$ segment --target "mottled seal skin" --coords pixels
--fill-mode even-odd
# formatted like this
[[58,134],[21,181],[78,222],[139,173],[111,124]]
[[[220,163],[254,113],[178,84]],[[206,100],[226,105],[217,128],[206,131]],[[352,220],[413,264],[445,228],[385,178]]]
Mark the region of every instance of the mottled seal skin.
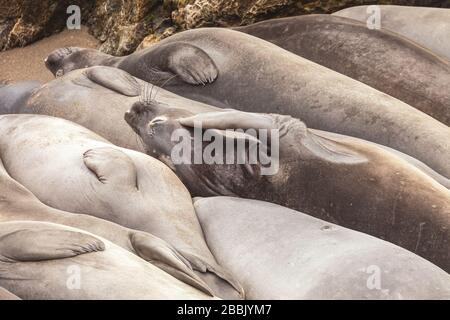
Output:
[[2,195],[0,203],[0,222],[14,221],[18,220],[23,221],[38,221],[55,223],[81,229],[100,236],[129,251],[135,254],[177,278],[195,287],[208,294],[212,294],[211,289],[195,274],[189,262],[177,252],[175,248],[160,238],[144,232],[133,230],[105,220],[88,215],[68,212],[55,209],[44,204],[39,200],[27,189],[9,176],[4,167],[0,158],[0,191]]
[[[169,37],[146,49],[137,52],[123,59],[117,66],[137,77],[153,83],[159,82],[158,77],[162,79],[170,78],[167,74],[177,75],[182,72],[172,72],[161,59],[161,52],[173,50],[179,55],[178,44],[182,49],[187,42],[200,50],[199,58],[205,62],[204,52],[213,61],[218,75],[211,84],[194,86],[185,81],[169,82],[165,85],[166,89],[182,96],[218,107],[239,109],[244,111],[287,114],[302,119],[309,127],[313,128],[357,137],[391,147],[417,158],[444,176],[450,178],[450,144],[448,140],[450,128],[437,120],[410,106],[394,98],[353,79],[312,62],[263,40],[234,30],[215,28],[205,28],[181,32]],[[62,64],[75,68],[77,59],[69,55],[62,58]],[[188,51],[187,61],[192,61],[192,51]],[[212,68],[195,70],[192,75]]]
[[130,228],[147,232],[168,242],[186,259],[201,279],[207,283],[218,296],[230,298],[238,298],[239,287],[216,262],[205,243],[201,228],[195,214],[189,192],[171,170],[161,162],[140,152],[117,147],[85,128],[63,119],[39,115],[2,115],[0,120],[0,153],[7,172],[16,180],[22,184],[46,204],[57,209],[71,212],[89,214]]
[[[450,272],[450,191],[394,153],[363,140],[307,128],[303,122],[289,116],[249,113],[238,111],[203,113],[192,116],[188,111],[169,109],[147,104],[134,106],[125,116],[126,120],[141,136],[149,153],[164,160],[177,174],[194,196],[235,196],[272,202],[292,208],[330,222],[375,236],[398,245],[426,258],[445,270]],[[203,129],[225,130],[232,129],[279,130],[279,170],[271,175],[262,175],[262,163],[251,164],[200,164],[176,163],[172,161],[172,152],[179,141],[171,139],[175,129],[184,130],[192,139],[195,122],[201,123]],[[247,150],[231,150],[236,158],[246,157]],[[225,163],[226,154],[231,151],[225,150],[222,163]],[[196,147],[191,139],[191,153]],[[206,141],[200,151],[205,153]]]
[[[379,5],[381,22],[381,27],[385,28],[402,35],[435,52],[450,61],[450,9],[440,8],[433,8],[406,6],[384,5]],[[371,10],[367,14],[368,6],[357,6],[341,10],[332,14],[335,15],[358,20],[366,23],[367,19],[373,14]]]
[[[249,299],[450,299],[450,277],[446,272],[420,257],[406,250],[376,238],[320,220],[296,211],[267,202],[227,197],[214,197],[195,200],[194,205],[209,245],[218,260],[232,272],[243,285]],[[373,278],[379,276],[379,287],[375,288]]]
[[[126,148],[142,151],[142,145],[135,134],[123,119],[123,115],[135,102],[140,100],[143,94],[151,95],[153,99],[171,106],[178,107],[188,106],[193,110],[208,110],[210,107],[202,103],[184,98],[131,76],[124,71],[113,67],[94,67],[73,71],[63,77],[59,77],[35,89],[26,100],[2,113],[22,113],[41,114],[63,118],[79,124],[95,132],[114,144]],[[4,97],[2,89],[0,87],[0,101],[3,101]],[[11,84],[12,89],[20,84]],[[18,92],[19,88],[14,90]]]
[[3,288],[1,286],[0,289],[0,301],[11,300],[21,300],[20,298]]
[[[34,299],[211,299],[211,297],[180,281],[131,253],[105,239],[75,228],[46,222],[30,221],[0,222],[0,285],[25,300]],[[79,275],[79,284],[70,276]]]
[[20,82],[0,85],[0,114],[8,114],[12,113],[23,105],[27,100],[34,90],[40,87],[42,83],[38,81],[22,81]]
[[450,125],[450,63],[439,57],[408,39],[387,30],[369,30],[365,24],[355,20],[331,15],[305,15],[293,17],[269,20],[234,29],[249,34],[273,43],[289,51],[357,80],[407,103],[412,106],[428,114],[446,125]]

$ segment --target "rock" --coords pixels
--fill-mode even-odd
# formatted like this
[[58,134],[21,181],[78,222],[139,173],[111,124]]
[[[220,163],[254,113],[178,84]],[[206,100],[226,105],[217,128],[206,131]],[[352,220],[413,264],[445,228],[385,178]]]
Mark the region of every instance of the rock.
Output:
[[[62,30],[66,27],[66,21],[69,16],[66,12],[68,5],[78,5],[81,10],[81,22],[89,27],[89,32],[102,42],[99,50],[114,55],[124,55],[146,47],[177,32],[192,28],[213,26],[228,27],[248,24],[267,19],[303,14],[318,13],[331,13],[346,7],[365,4],[372,4],[373,0],[210,0],[137,0],[133,1],[113,0],[98,0],[94,1],[74,0],[44,0],[40,1],[22,0],[0,0],[0,50],[4,50],[19,46],[23,46]],[[381,0],[380,4],[403,4],[443,7],[450,7],[450,0],[441,1],[437,0],[417,0],[413,1],[399,0]]]

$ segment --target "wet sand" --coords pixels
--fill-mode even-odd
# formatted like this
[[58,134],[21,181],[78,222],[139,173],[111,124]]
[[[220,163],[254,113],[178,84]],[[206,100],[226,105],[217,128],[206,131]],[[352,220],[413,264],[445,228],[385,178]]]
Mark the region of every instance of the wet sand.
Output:
[[93,36],[89,35],[86,28],[83,26],[81,30],[65,30],[62,32],[43,39],[22,48],[16,48],[6,51],[0,53],[0,80],[18,81],[19,80],[39,80],[45,82],[53,79],[53,76],[46,68],[43,61],[49,53],[58,48],[68,46],[74,46],[96,48],[99,46],[99,42]]

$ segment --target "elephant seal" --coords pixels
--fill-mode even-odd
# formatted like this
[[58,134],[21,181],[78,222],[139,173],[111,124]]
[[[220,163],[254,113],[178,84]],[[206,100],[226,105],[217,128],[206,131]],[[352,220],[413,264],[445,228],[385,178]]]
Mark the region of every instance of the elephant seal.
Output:
[[30,221],[12,221],[0,223],[0,285],[24,299],[178,299],[210,299],[211,297],[188,285],[176,279],[133,254],[102,238],[75,228],[46,222]]
[[216,262],[205,243],[201,228],[194,211],[190,195],[182,183],[170,169],[159,161],[137,151],[117,147],[85,128],[63,119],[39,115],[2,115],[0,121],[0,152],[5,168],[11,177],[29,189],[36,197],[49,206],[69,212],[89,214],[129,228],[144,231],[164,240],[176,249],[190,264],[198,276],[210,286],[214,293],[221,297],[236,298],[243,296],[241,289]]
[[4,167],[0,158],[0,189],[2,196],[0,203],[0,222],[14,221],[18,220],[23,221],[29,220],[56,223],[84,230],[91,233],[98,235],[135,254],[170,274],[176,278],[185,282],[197,288],[206,293],[213,295],[211,289],[195,274],[189,262],[177,252],[175,248],[160,238],[147,233],[130,229],[111,222],[88,215],[71,213],[55,209],[45,205],[40,201],[27,189],[9,176]]
[[[77,70],[33,89],[25,101],[15,104],[14,107],[4,108],[0,105],[0,114],[20,114],[27,113],[48,115],[66,119],[79,124],[95,132],[114,144],[126,148],[142,151],[142,145],[135,134],[123,119],[123,115],[135,102],[140,100],[143,95],[149,95],[161,102],[175,107],[188,106],[193,110],[209,110],[210,106],[178,96],[161,88],[151,87],[148,83],[133,77],[124,71],[116,68],[103,66]],[[19,91],[23,83],[10,84],[9,90]],[[0,89],[0,102],[10,96]]]
[[[261,39],[234,30],[215,28],[202,28],[181,32],[169,37],[146,49],[134,53],[115,62],[116,66],[141,79],[154,83],[160,80],[179,75],[167,67],[164,57],[170,57],[173,51],[178,55],[177,45],[183,48],[186,43],[198,47],[200,59],[204,60],[204,52],[210,57],[218,71],[218,76],[213,82],[206,85],[192,85],[184,81],[170,81],[165,85],[166,89],[182,96],[218,107],[239,109],[244,111],[288,114],[301,119],[312,128],[353,136],[391,147],[420,160],[444,176],[450,179],[450,145],[447,140],[450,135],[450,128],[420,111],[371,87],[298,56]],[[85,66],[78,63],[84,54],[91,56],[96,52],[79,50],[75,55],[70,54],[59,58],[59,64],[68,70]],[[190,61],[191,56],[189,53],[186,60]],[[93,58],[92,63],[99,63]]]
[[[406,6],[384,5],[377,5],[380,11],[380,19],[381,27],[385,28],[411,39],[421,45],[435,52],[450,61],[450,41],[449,37],[450,31],[450,10],[443,8],[433,8]],[[361,21],[365,23],[375,13],[367,6],[357,6],[341,10],[332,14],[339,16],[353,19]]]
[[25,103],[34,90],[42,85],[42,83],[38,81],[21,81],[21,82],[5,84],[6,85],[0,85],[0,114],[8,114],[12,113]]
[[[356,138],[333,134],[323,131],[308,129],[303,122],[290,116],[229,111],[202,113],[191,115],[185,110],[170,109],[148,103],[135,105],[125,116],[127,121],[141,136],[149,153],[165,161],[177,174],[194,196],[236,196],[276,203],[355,230],[370,234],[398,245],[426,258],[445,270],[450,272],[450,191],[400,157],[371,143]],[[214,141],[219,140],[223,150],[214,147],[214,152],[220,159],[208,162],[204,155],[212,150],[211,138],[207,139],[208,129],[215,130]],[[251,151],[256,145],[260,151],[264,146],[271,155],[271,161],[263,160],[260,152],[257,161],[250,163]],[[178,154],[183,141],[187,141],[188,147],[182,151],[190,156],[179,161],[174,159]],[[236,129],[254,132],[232,136],[228,130]],[[263,130],[277,133],[271,138],[262,140]],[[241,148],[235,146],[235,140],[247,140]],[[174,139],[174,133],[183,133],[182,139]],[[196,154],[204,158],[196,162]],[[202,136],[197,135],[201,124]],[[235,159],[246,159],[241,164]],[[276,168],[267,173],[267,167]],[[231,163],[226,160],[230,158],[235,160]]]
[[9,300],[21,300],[20,298],[1,287],[0,288],[0,301]]
[[249,299],[450,299],[450,275],[424,259],[397,246],[362,233],[347,229],[271,203],[230,197],[214,197],[195,200],[194,205],[209,245],[217,259],[232,272],[243,285]]
[[324,15],[307,15],[269,20],[246,26],[234,28],[235,30],[249,34],[273,43],[287,50],[368,85],[401,100],[433,117],[446,125],[450,125],[450,67],[449,63],[413,42],[388,30],[369,30],[365,24],[358,21],[337,16]]

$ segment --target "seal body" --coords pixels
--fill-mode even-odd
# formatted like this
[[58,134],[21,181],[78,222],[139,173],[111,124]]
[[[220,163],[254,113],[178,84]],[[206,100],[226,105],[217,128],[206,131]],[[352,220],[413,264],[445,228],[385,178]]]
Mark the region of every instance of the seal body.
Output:
[[[396,154],[374,144],[352,137],[307,128],[303,122],[288,116],[231,111],[204,113],[188,116],[185,111],[166,110],[152,104],[145,107],[133,107],[125,118],[139,132],[148,149],[167,161],[194,196],[212,196],[217,195],[236,196],[273,202],[314,216],[327,221],[372,235],[396,244],[422,256],[446,270],[450,270],[450,191]],[[218,152],[222,161],[204,162],[200,164],[184,161],[178,162],[173,160],[173,150],[179,147],[180,142],[172,139],[173,133],[185,129],[186,139],[192,146],[190,152],[204,155],[211,146],[205,140],[196,148],[195,124],[201,124],[203,130],[215,130],[222,133],[234,129],[248,130],[252,129],[256,132],[258,149],[264,146],[273,154],[268,162],[261,160],[251,163],[249,154],[255,145]],[[265,142],[259,135],[260,130],[274,130],[278,135]],[[235,139],[224,134],[217,137],[225,147]],[[235,155],[235,159],[246,159],[244,163],[227,163],[230,153]],[[245,134],[249,141],[255,141],[255,134]],[[266,167],[276,169],[267,172]]]
[[61,210],[92,215],[134,229],[147,232],[165,241],[174,247],[207,282],[212,278],[217,284],[217,288],[223,288],[225,296],[227,292],[238,293],[226,282],[227,274],[216,262],[205,243],[202,232],[194,211],[189,193],[181,182],[169,168],[159,161],[139,152],[115,146],[87,129],[63,119],[39,115],[5,115],[0,118],[2,135],[4,139],[0,139],[0,152],[5,168],[12,177],[27,188],[47,205]]
[[24,299],[206,299],[210,297],[183,283],[131,253],[106,240],[78,229],[56,224],[44,222],[20,221],[0,222],[0,285]]
[[194,205],[209,244],[214,254],[242,283],[249,299],[448,299],[450,295],[450,276],[441,269],[412,253],[389,243],[362,233],[356,232],[271,203],[228,197],[213,197],[196,200]]
[[124,249],[155,265],[180,280],[212,296],[212,289],[197,276],[188,261],[179,254],[175,248],[163,240],[151,234],[127,228],[103,219],[88,215],[58,210],[44,204],[40,201],[27,189],[9,176],[0,158],[0,189],[2,196],[0,203],[0,222],[17,221],[33,221],[50,222],[80,229],[103,237]]
[[35,89],[39,88],[42,84],[38,81],[20,81],[22,82],[0,85],[0,114],[6,114],[13,113],[21,107],[27,101],[29,97]]
[[0,301],[3,300],[21,300],[20,298],[1,287],[0,288]]
[[[378,5],[375,8],[380,10],[380,19],[381,27],[392,31],[409,38],[414,41],[447,59],[450,60],[450,41],[449,37],[450,31],[450,10],[443,8],[432,8],[405,6],[385,5]],[[341,10],[332,14],[361,21],[365,23],[369,19],[375,14],[374,9],[367,6],[357,6]]]
[[450,125],[450,63],[406,38],[385,29],[371,30],[364,23],[351,19],[330,15],[305,15],[301,16],[269,20],[234,29],[249,34],[273,43],[287,50],[359,81],[401,100],[433,117],[446,125]]
[[[27,95],[26,99],[21,100],[12,107],[4,108],[2,113],[19,113],[42,114],[66,119],[79,124],[95,132],[118,146],[135,150],[142,151],[142,145],[135,134],[123,119],[124,114],[135,102],[140,100],[143,94],[149,94],[153,99],[171,106],[180,107],[188,107],[193,110],[203,110],[210,108],[205,104],[178,96],[170,92],[135,78],[123,71],[112,67],[95,67],[81,70],[77,70],[37,87]],[[10,91],[22,91],[23,84],[16,83],[8,86],[8,94],[0,87],[0,102],[11,96]]]
[[[144,50],[139,51],[122,59],[117,65],[137,77],[155,83],[176,76],[175,81],[166,83],[165,88],[177,94],[215,106],[225,108],[234,108],[246,111],[288,114],[302,119],[309,127],[353,136],[391,147],[417,158],[448,178],[450,174],[450,164],[447,160],[450,154],[450,147],[448,140],[450,128],[429,116],[400,101],[366,85],[298,56],[261,39],[232,30],[216,28],[205,28],[185,31],[174,35]],[[69,55],[63,59],[70,68],[76,68],[75,60]],[[182,55],[187,43],[197,50],[188,50],[186,58]],[[200,63],[185,63],[194,60],[196,54]],[[187,77],[184,73],[193,74],[197,80]],[[179,66],[191,66],[188,72]],[[175,67],[169,63],[174,60],[178,62]],[[210,79],[216,79],[211,83],[207,84]],[[162,59],[175,56],[173,59]]]

